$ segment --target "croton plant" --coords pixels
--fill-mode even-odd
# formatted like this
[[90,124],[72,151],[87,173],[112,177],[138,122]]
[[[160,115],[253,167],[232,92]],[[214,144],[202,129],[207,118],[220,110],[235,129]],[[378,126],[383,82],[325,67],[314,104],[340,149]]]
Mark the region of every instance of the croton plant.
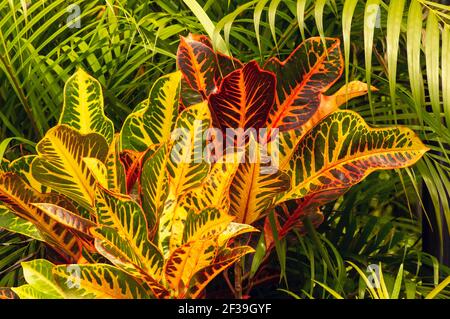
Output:
[[[413,164],[428,150],[412,131],[404,127],[370,128],[356,112],[337,109],[348,100],[365,94],[369,89],[366,84],[357,81],[349,83],[331,95],[324,94],[340,77],[343,67],[339,40],[334,38],[312,38],[299,45],[285,61],[272,57],[261,67],[254,61],[244,64],[237,59],[214,51],[208,37],[192,35],[181,39],[177,55],[178,71],[161,77],[153,84],[148,98],[136,107],[116,135],[112,121],[105,116],[101,85],[80,68],[65,84],[63,109],[58,124],[48,131],[36,147],[36,154],[24,156],[10,162],[4,160],[0,174],[0,227],[45,242],[48,247],[47,258],[22,263],[26,284],[19,287],[0,289],[0,296],[27,298],[187,298],[208,297],[204,289],[213,278],[255,250],[249,246],[251,236],[260,236],[265,242],[264,254],[268,255],[274,246],[272,232],[278,240],[302,225],[305,218],[312,218],[316,224],[321,222],[320,207],[335,199],[375,170],[400,168]],[[265,134],[247,135],[240,146],[219,152],[218,145],[228,139],[226,131],[231,128],[246,132],[266,128]],[[249,160],[248,150],[251,143],[256,149],[254,160]],[[277,157],[277,166],[270,165],[263,157]],[[199,136],[208,136],[201,143],[195,142]]]

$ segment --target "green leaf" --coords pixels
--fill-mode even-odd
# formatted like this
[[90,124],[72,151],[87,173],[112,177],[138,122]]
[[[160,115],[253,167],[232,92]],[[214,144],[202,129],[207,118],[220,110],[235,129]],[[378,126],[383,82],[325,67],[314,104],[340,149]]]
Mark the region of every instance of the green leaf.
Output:
[[55,298],[64,298],[65,295],[61,288],[56,284],[53,277],[52,270],[54,266],[51,262],[43,259],[38,259],[28,262],[23,262],[22,265],[25,281],[35,289],[46,294]]
[[44,240],[42,236],[36,226],[32,223],[26,220],[15,215],[13,212],[3,205],[0,205],[0,227],[12,232],[17,233],[42,241]]
[[397,122],[396,103],[396,83],[397,67],[397,63],[399,44],[399,38],[402,21],[405,0],[392,0],[389,4],[387,22],[387,44],[386,42],[387,47],[386,50],[388,66],[388,73],[391,102],[393,109],[393,113],[395,122]]

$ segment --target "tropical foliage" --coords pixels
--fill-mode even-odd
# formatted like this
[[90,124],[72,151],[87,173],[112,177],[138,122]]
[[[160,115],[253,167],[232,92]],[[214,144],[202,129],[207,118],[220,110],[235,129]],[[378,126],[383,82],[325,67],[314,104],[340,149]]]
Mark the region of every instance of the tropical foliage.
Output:
[[[0,286],[23,286],[0,290],[1,297],[87,298],[212,297],[217,294],[255,295],[281,278],[280,286],[270,286],[273,293],[301,297],[366,297],[367,275],[356,265],[382,264],[381,290],[368,290],[370,297],[446,297],[448,269],[432,256],[421,252],[420,211],[426,209],[422,223],[432,222],[443,252],[448,223],[448,108],[447,85],[448,7],[428,1],[194,1],[156,1],[140,6],[133,1],[77,2],[81,14],[70,20],[77,7],[66,8],[61,1],[41,2],[0,1],[1,23],[0,67],[2,118],[0,217],[1,236],[0,259]],[[225,155],[228,128],[256,129],[269,128],[264,134],[245,136],[240,151]],[[422,180],[433,205],[419,198]],[[226,269],[234,263],[233,284]],[[251,147],[257,150],[255,159],[248,158]],[[207,134],[197,149],[196,137]],[[221,272],[226,280],[211,280]],[[380,169],[397,169],[390,172],[372,173]],[[220,289],[204,291],[207,284]],[[413,169],[396,170],[416,163]]]

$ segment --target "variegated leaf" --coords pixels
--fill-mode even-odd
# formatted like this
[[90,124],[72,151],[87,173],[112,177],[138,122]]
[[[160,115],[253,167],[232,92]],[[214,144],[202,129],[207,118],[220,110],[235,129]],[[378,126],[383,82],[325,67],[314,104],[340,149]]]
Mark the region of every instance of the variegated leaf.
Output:
[[140,206],[126,195],[114,194],[107,190],[99,187],[97,193],[96,202],[98,222],[102,227],[97,228],[92,231],[95,237],[102,240],[102,243],[106,244],[121,252],[127,257],[129,261],[154,279],[158,280],[161,277],[163,258],[160,251],[149,241],[147,223],[143,212]]
[[44,185],[38,182],[32,175],[31,166],[32,162],[37,155],[26,155],[19,158],[9,163],[8,167],[6,171],[17,173],[19,175],[32,187],[41,193],[46,193],[50,192],[50,189]]
[[36,288],[28,284],[27,284],[20,286],[11,288],[14,293],[21,299],[61,299],[61,297],[50,295],[41,290],[39,290]]
[[214,92],[216,88],[214,80],[217,60],[213,51],[210,47],[203,43],[192,39],[192,37],[181,37],[177,55],[177,64],[183,75],[190,87],[201,94],[205,98],[212,92]]
[[[338,91],[333,94],[328,96],[321,94],[320,97],[321,101],[319,106],[309,119],[300,127],[297,129],[280,132],[278,136],[279,148],[279,169],[284,170],[287,166],[297,144],[306,133],[307,133],[325,118],[332,113],[349,100],[366,94],[368,91],[368,85],[359,81],[353,81],[341,87]],[[370,90],[375,91],[378,90],[372,86]]]
[[88,169],[94,177],[97,183],[98,182],[103,188],[108,188],[108,181],[107,170],[105,165],[103,162],[96,158],[88,157],[84,157],[82,160],[86,165]]
[[260,69],[257,62],[253,61],[248,63],[242,68],[236,70],[227,75],[223,80],[217,92],[210,95],[209,100],[213,119],[223,132],[228,128],[236,129],[241,128],[245,130],[249,128],[258,129],[265,126],[268,115],[274,103],[274,95],[276,79],[273,73]]
[[198,213],[192,210],[188,212],[184,227],[183,236],[183,243],[204,239],[212,238],[216,238],[227,228],[229,224],[233,221],[234,217],[223,211],[213,208],[209,208],[211,209],[206,209]]
[[275,57],[266,62],[264,69],[269,70],[275,73],[277,80],[277,93],[275,106],[271,112],[268,119],[269,126],[273,128],[278,128],[282,131],[298,128],[302,126],[316,111],[320,104],[320,95],[325,92],[335,83],[342,73],[343,69],[343,61],[340,49],[340,41],[336,38],[327,38],[313,37],[300,44],[290,55],[286,60],[282,62]]
[[239,223],[251,224],[263,216],[266,211],[274,202],[278,194],[289,189],[290,185],[290,180],[288,175],[277,168],[276,163],[272,163],[272,158],[263,151],[263,147],[251,136],[250,140],[246,148],[246,157],[244,162],[239,166],[230,188],[230,198],[231,200],[230,213],[237,218],[234,220]]
[[100,83],[81,69],[78,69],[73,76],[68,79],[65,85],[64,92],[64,102],[62,114],[59,120],[59,124],[65,124],[77,130],[82,134],[97,133],[103,136],[109,144],[113,140],[114,128],[112,121],[105,116],[104,111],[102,89]]
[[[53,273],[55,280],[63,290],[67,298],[74,299],[146,299],[150,297],[140,283],[130,276],[116,267],[104,264],[98,263],[97,264],[77,265],[61,265],[53,268]],[[66,284],[70,281],[71,285]]]
[[188,190],[200,185],[202,181],[206,176],[209,170],[209,164],[206,160],[204,152],[205,144],[203,137],[210,124],[210,117],[207,102],[203,102],[184,110],[177,119],[176,128],[172,135],[172,145],[170,149],[168,163],[167,167],[169,175],[169,183],[171,191],[178,196],[182,195]]
[[198,212],[199,212],[209,207],[215,207],[219,209],[228,210],[230,206],[230,202],[229,189],[241,161],[243,155],[240,153],[232,153],[220,158],[213,166],[210,172],[204,180],[201,185],[191,190],[184,196],[183,200],[186,205]]
[[152,231],[157,224],[158,219],[162,212],[166,200],[168,196],[169,187],[168,186],[168,174],[166,168],[168,152],[166,145],[162,145],[152,156],[147,159],[143,165],[140,180],[140,197],[143,210],[146,216],[149,229]]
[[165,259],[167,259],[171,252],[182,245],[184,227],[188,213],[191,209],[178,200],[176,195],[169,192],[169,194],[160,217],[158,227],[158,244],[160,249],[163,253]]
[[22,266],[24,277],[27,283],[34,288],[39,291],[49,296],[56,298],[64,298],[65,294],[63,290],[58,285],[54,280],[52,272],[54,265],[50,262],[44,259],[37,259],[32,261],[26,262],[22,262]]
[[90,228],[97,226],[95,223],[72,212],[68,210],[63,207],[53,204],[47,203],[30,203],[34,206],[38,208],[55,220],[63,225],[78,231],[82,233],[90,236]]
[[180,95],[181,72],[176,72],[161,77],[155,82],[150,92],[148,100],[141,103],[141,106],[127,117],[121,131],[121,150],[132,150],[140,152],[145,151],[150,145],[164,143],[169,140],[174,127],[178,112],[178,107]]
[[370,128],[357,113],[350,111],[337,111],[328,117],[307,134],[303,138],[297,146],[289,164],[288,172],[291,177],[291,189],[279,197],[278,203],[292,199],[302,198],[318,205],[334,199],[351,186],[359,182],[374,170],[401,168],[414,164],[428,149],[410,129],[404,127],[384,128]]
[[58,125],[48,131],[43,139],[37,144],[36,149],[39,155],[32,161],[32,172],[33,176],[37,181],[70,198],[88,210],[92,212],[94,203],[95,191],[95,178],[82,159],[86,157],[96,158],[104,163],[108,150],[108,146],[105,139],[100,135],[96,133],[91,133],[84,135],[65,125]]
[[44,239],[36,226],[31,222],[14,214],[11,210],[4,205],[0,204],[0,227],[7,230],[11,232],[18,233],[38,240],[43,241]]
[[165,277],[169,286],[175,293],[175,297],[184,293],[192,277],[197,271],[210,265],[214,260],[216,252],[216,243],[212,240],[196,240],[183,245],[174,250],[168,259],[165,266]]
[[69,261],[75,262],[81,257],[81,244],[71,231],[31,204],[40,202],[51,203],[74,210],[74,207],[63,197],[59,195],[50,193],[46,194],[42,194],[37,191],[26,183],[21,177],[14,173],[0,173],[0,201],[19,217],[33,223],[38,229],[40,233],[47,243],[53,247],[56,251]]
[[120,134],[115,134],[113,141],[110,145],[106,159],[105,163],[107,175],[107,179],[108,189],[114,191],[124,193],[126,192],[126,182],[125,171],[123,166],[120,160]]
[[181,298],[191,298],[193,299],[198,297],[207,285],[213,279],[219,274],[236,262],[243,256],[250,253],[254,252],[253,248],[246,246],[242,246],[237,248],[229,249],[225,249],[223,253],[217,258],[214,263],[198,271],[192,278],[189,285],[189,288],[185,295],[179,297]]
[[257,232],[259,230],[250,225],[232,222],[219,234],[217,241],[219,247],[222,247],[226,246],[229,240],[237,236],[241,235],[245,233],[253,232]]

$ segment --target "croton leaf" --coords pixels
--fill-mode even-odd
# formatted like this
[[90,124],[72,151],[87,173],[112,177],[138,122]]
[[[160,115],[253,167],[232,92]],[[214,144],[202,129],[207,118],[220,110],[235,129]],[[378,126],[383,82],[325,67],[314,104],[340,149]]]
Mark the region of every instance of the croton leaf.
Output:
[[188,242],[174,250],[170,256],[165,266],[165,277],[171,289],[175,291],[176,295],[184,293],[193,275],[201,269],[210,265],[214,260],[216,252],[216,245],[214,241],[206,239],[208,240],[200,240]]
[[[113,193],[101,187],[98,187],[96,199],[98,222],[101,226],[91,230],[91,231],[96,238],[101,240],[104,248],[112,247],[115,252],[121,252],[122,256],[126,257],[129,262],[134,265],[136,269],[148,275],[158,281],[161,275],[163,260],[161,252],[148,240],[148,233],[147,222],[141,207],[134,201],[130,197],[119,194]],[[115,259],[110,261],[114,263]]]
[[9,164],[6,171],[17,173],[19,175],[32,187],[38,191],[42,193],[46,193],[50,192],[50,189],[44,185],[38,182],[32,175],[31,166],[32,162],[37,155],[27,155],[18,158],[10,163]]
[[107,170],[105,164],[97,158],[85,157],[82,160],[86,165],[88,169],[95,178],[95,179],[99,184],[105,188],[108,188],[108,181]]
[[177,55],[177,64],[183,75],[190,87],[201,94],[205,99],[210,93],[215,91],[216,87],[214,79],[217,60],[212,48],[202,42],[193,40],[192,37],[181,37]]
[[124,168],[120,160],[120,134],[116,134],[113,141],[110,145],[105,163],[107,175],[107,179],[108,189],[113,191],[125,193],[126,191],[126,181]]
[[179,110],[181,111],[188,107],[195,105],[204,101],[204,99],[202,95],[191,87],[183,77],[181,81],[180,101]]
[[186,205],[199,212],[209,207],[215,207],[219,209],[228,210],[230,206],[230,201],[229,190],[234,177],[241,161],[242,153],[231,153],[220,158],[213,166],[211,170],[200,186],[197,187],[188,192],[183,199]]
[[81,244],[71,231],[51,218],[38,208],[32,205],[32,203],[52,203],[74,210],[73,205],[65,198],[59,195],[50,193],[46,194],[40,193],[29,185],[17,174],[8,172],[9,173],[0,173],[0,201],[18,216],[21,218],[31,222],[35,225],[47,243],[69,261],[77,262],[81,255]]
[[[233,71],[242,67],[243,67],[242,62],[237,59],[219,52],[218,51],[214,51],[216,58],[215,75],[215,79],[216,85],[220,84],[220,83],[224,77]],[[204,35],[196,34],[190,34],[188,38],[191,42],[197,41],[207,46],[211,49],[213,49],[212,43],[208,37]]]
[[32,203],[32,205],[38,208],[44,212],[53,219],[65,226],[66,226],[87,235],[90,235],[90,228],[96,226],[95,223],[79,215],[74,213],[63,207],[54,204],[46,203]]
[[7,230],[11,232],[18,233],[24,235],[28,237],[42,241],[44,240],[37,227],[31,222],[16,215],[8,208],[4,205],[0,204],[0,227]]
[[[275,208],[275,214],[274,214],[279,240],[295,229],[301,234],[303,234],[307,231],[305,227],[305,218],[309,218],[313,226],[317,228],[324,220],[324,215],[317,206],[324,203],[319,201],[315,202],[319,205],[311,205],[308,199],[298,199],[286,201],[276,207]],[[265,234],[267,234],[266,239],[266,247],[270,248],[274,244],[273,240],[272,231],[268,217],[265,222]],[[340,195],[335,192],[336,197]]]
[[232,222],[230,223],[229,223],[225,230],[222,231],[219,235],[217,239],[218,247],[222,247],[226,246],[229,240],[234,237],[241,235],[245,233],[253,232],[257,232],[258,230],[252,226],[251,225]]
[[358,114],[352,111],[337,111],[328,117],[307,134],[303,138],[296,147],[294,154],[289,163],[288,173],[291,177],[291,189],[279,197],[278,203],[292,199],[303,198],[311,204],[319,205],[336,198],[336,194],[340,195],[346,189],[359,182],[373,171],[380,169],[391,169],[404,167],[414,164],[428,149],[410,129],[404,127],[386,128],[370,128]]
[[276,98],[276,103],[269,116],[268,121],[269,126],[273,128],[278,128],[283,131],[300,127],[315,113],[320,103],[320,94],[323,93],[335,83],[342,73],[343,69],[343,61],[340,49],[340,41],[336,38],[326,38],[314,37],[305,41],[296,48],[285,61],[282,62],[276,57],[269,59],[265,64],[264,69],[269,70],[275,73],[277,79]]
[[11,288],[5,287],[0,287],[0,300],[3,299],[16,299],[18,297]]
[[192,210],[188,212],[184,227],[183,236],[183,242],[185,243],[202,239],[213,238],[217,237],[222,232],[226,229],[229,224],[233,221],[234,217],[230,215],[225,211],[221,211],[217,209],[213,208],[208,208],[198,213]]
[[189,212],[191,209],[178,199],[176,195],[170,192],[164,206],[164,208],[161,214],[158,226],[158,245],[164,256],[166,258],[177,248],[182,245],[183,234],[185,222]]
[[250,253],[254,252],[253,248],[247,246],[244,246],[231,249],[227,248],[223,251],[221,255],[217,257],[215,261],[210,265],[202,269],[195,273],[191,280],[189,284],[189,288],[184,296],[179,296],[182,298],[197,298],[208,284],[213,279],[219,274],[237,261],[243,256]]
[[[308,120],[298,128],[286,131],[279,132],[278,139],[273,141],[279,143],[279,169],[284,170],[287,166],[295,150],[295,147],[302,137],[325,118],[330,114],[337,110],[341,106],[351,99],[364,95],[368,92],[368,84],[358,81],[353,81],[344,85],[335,93],[329,96],[321,94],[320,97],[320,105]],[[378,90],[372,86],[370,90],[375,91]]]
[[53,275],[52,272],[54,265],[50,262],[44,259],[38,259],[31,261],[22,263],[22,266],[24,277],[27,283],[35,289],[55,298],[64,298],[65,296],[63,291],[53,279]]
[[114,127],[112,121],[105,116],[104,111],[102,89],[100,83],[81,69],[78,69],[73,76],[68,79],[65,85],[64,92],[64,103],[62,113],[59,120],[59,124],[65,124],[77,130],[82,134],[97,133],[105,137],[108,143],[111,143],[114,133]]
[[73,129],[65,125],[58,125],[48,131],[42,140],[37,144],[36,148],[38,155],[32,162],[32,172],[33,176],[37,181],[70,198],[92,212],[94,203],[96,182],[95,178],[83,160],[84,157],[96,158],[104,163],[108,152],[108,145],[103,137],[96,133],[91,133],[84,135]]
[[172,137],[172,145],[169,152],[169,156],[167,168],[170,177],[169,182],[170,188],[172,193],[180,196],[190,189],[199,186],[208,173],[210,165],[205,158],[204,150],[205,142],[203,138],[210,125],[210,117],[207,101],[190,107],[184,110],[179,116],[176,122],[176,127]]
[[167,145],[161,145],[157,151],[152,156],[147,159],[143,165],[140,180],[140,192],[139,192],[143,210],[146,214],[149,229],[152,233],[157,221],[164,208],[164,204],[168,196],[168,174],[166,168],[168,152]]
[[217,92],[210,95],[209,100],[214,119],[224,133],[228,127],[234,129],[241,128],[246,129],[251,128],[258,129],[265,126],[268,115],[274,103],[275,77],[273,73],[260,69],[258,65],[255,61],[251,61],[242,68],[236,70],[227,75],[223,80]]
[[55,280],[64,292],[66,298],[75,299],[146,299],[150,297],[144,288],[135,279],[119,269],[113,266],[105,264],[97,263],[98,264],[75,265],[65,265],[55,266],[52,271]]
[[124,170],[125,178],[126,189],[126,193],[128,194],[132,193],[133,187],[138,179],[141,172],[142,164],[146,151],[140,152],[132,150],[125,150],[119,153],[119,159]]
[[174,72],[159,78],[154,84],[150,91],[149,98],[143,102],[129,115],[125,121],[120,134],[121,138],[121,150],[132,150],[142,152],[146,150],[150,145],[155,144],[164,143],[169,140],[178,114],[178,106],[180,95],[181,72]]
[[16,295],[21,299],[61,299],[61,297],[57,296],[50,295],[41,290],[37,289],[39,288],[34,288],[32,285],[27,284],[20,286],[11,288]]
[[[265,211],[272,205],[277,195],[289,189],[290,185],[290,180],[287,174],[271,166],[272,165],[270,156],[262,153],[262,147],[254,138],[252,134],[250,140],[246,147],[246,159],[239,167],[231,185],[230,192],[231,204],[230,209],[230,213],[237,218],[234,220],[239,223],[251,224],[260,218]],[[250,153],[250,146],[253,147]]]

